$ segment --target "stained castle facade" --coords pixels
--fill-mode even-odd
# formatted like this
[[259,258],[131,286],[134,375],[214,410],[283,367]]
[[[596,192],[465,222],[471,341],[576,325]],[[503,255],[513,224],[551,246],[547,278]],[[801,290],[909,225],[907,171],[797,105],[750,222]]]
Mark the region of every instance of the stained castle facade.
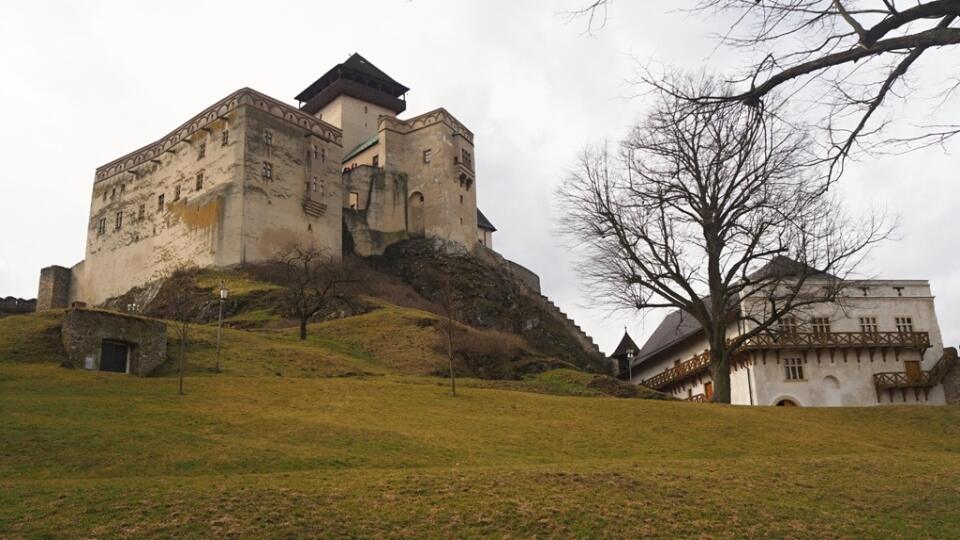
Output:
[[165,276],[180,266],[227,267],[266,261],[291,244],[312,245],[338,258],[345,251],[367,256],[381,253],[391,243],[411,237],[437,237],[472,247],[492,248],[493,225],[477,209],[474,136],[462,123],[442,108],[404,120],[397,116],[406,110],[405,93],[409,90],[356,53],[318,79],[297,96],[298,108],[248,88],[240,89],[202,111],[162,139],[97,168],[92,192],[85,259],[72,267],[51,266],[41,271],[37,309],[64,307],[79,302],[94,305]]

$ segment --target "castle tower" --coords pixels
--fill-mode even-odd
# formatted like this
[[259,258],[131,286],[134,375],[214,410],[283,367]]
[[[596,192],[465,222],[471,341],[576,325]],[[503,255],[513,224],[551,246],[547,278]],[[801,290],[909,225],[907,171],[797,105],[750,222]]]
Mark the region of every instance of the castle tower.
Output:
[[343,149],[346,154],[378,134],[378,118],[382,115],[395,117],[406,109],[405,94],[410,89],[393,79],[356,52],[344,62],[335,66],[301,92],[295,98],[300,104],[301,110],[343,130]]

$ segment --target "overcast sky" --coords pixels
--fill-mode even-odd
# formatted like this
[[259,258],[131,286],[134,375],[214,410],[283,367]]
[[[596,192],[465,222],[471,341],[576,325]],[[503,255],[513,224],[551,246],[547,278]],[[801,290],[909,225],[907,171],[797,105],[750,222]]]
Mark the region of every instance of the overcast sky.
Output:
[[[646,106],[629,82],[639,60],[669,63],[688,69],[722,69],[744,58],[714,50],[709,22],[670,10],[693,1],[615,2],[607,26],[592,36],[583,35],[583,21],[567,22],[557,11],[586,2],[399,0],[332,2],[50,2],[34,0],[0,6],[0,201],[0,296],[35,297],[39,268],[52,264],[71,266],[83,258],[90,196],[95,168],[155,140],[232,91],[247,86],[295,105],[293,96],[350,53],[358,52],[409,88],[407,117],[443,106],[475,132],[479,206],[498,228],[494,241],[497,251],[540,274],[544,291],[591,334],[606,353],[613,350],[625,324],[639,341],[651,332],[663,314],[617,316],[587,306],[571,265],[573,257],[556,235],[555,189],[584,145],[619,138]],[[899,240],[876,249],[863,272],[870,276],[930,280],[946,345],[960,343],[960,267],[957,263],[960,226],[956,159],[938,148],[908,155],[864,161],[850,166],[839,190],[855,206],[876,205],[900,216]],[[939,74],[956,71],[956,51],[919,62],[913,69]],[[955,103],[937,111],[943,121],[958,122],[960,107]],[[922,87],[925,76],[915,74],[913,83]]]

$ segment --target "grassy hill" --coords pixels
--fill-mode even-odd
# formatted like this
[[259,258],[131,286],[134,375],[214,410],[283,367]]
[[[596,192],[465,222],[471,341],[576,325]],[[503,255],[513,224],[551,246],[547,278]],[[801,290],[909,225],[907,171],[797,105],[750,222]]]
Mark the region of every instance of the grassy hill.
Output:
[[653,536],[824,538],[828,537],[960,538],[960,408],[892,407],[865,409],[752,408],[600,397],[582,384],[589,375],[556,371],[523,381],[463,381],[459,397],[450,397],[446,380],[420,375],[433,360],[417,333],[385,340],[395,332],[433,331],[421,321],[430,315],[410,308],[385,306],[368,314],[314,325],[310,341],[301,344],[286,330],[228,331],[224,374],[209,373],[212,327],[199,328],[184,396],[178,396],[173,377],[147,378],[60,368],[56,336],[57,312],[0,320],[0,538],[91,537],[374,537],[383,538]]

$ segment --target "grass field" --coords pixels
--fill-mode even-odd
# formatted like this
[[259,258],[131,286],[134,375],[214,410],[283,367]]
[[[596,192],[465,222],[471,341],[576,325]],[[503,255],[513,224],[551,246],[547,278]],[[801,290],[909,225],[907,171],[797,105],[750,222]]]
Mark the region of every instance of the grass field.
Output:
[[[445,380],[407,374],[417,339],[391,360],[383,345],[364,346],[377,325],[397,324],[397,318],[358,320],[356,329],[320,325],[306,345],[284,332],[232,334],[226,357],[227,374],[206,373],[204,356],[186,381],[186,396],[178,396],[173,377],[143,378],[59,368],[50,336],[55,314],[0,320],[0,538],[285,537],[449,538],[454,537],[676,537],[875,538],[960,537],[960,408],[920,407],[849,409],[753,408],[559,394],[580,392],[569,376],[491,388],[490,382],[464,381],[458,397],[451,397]],[[324,377],[309,368],[325,363],[375,375]]]

